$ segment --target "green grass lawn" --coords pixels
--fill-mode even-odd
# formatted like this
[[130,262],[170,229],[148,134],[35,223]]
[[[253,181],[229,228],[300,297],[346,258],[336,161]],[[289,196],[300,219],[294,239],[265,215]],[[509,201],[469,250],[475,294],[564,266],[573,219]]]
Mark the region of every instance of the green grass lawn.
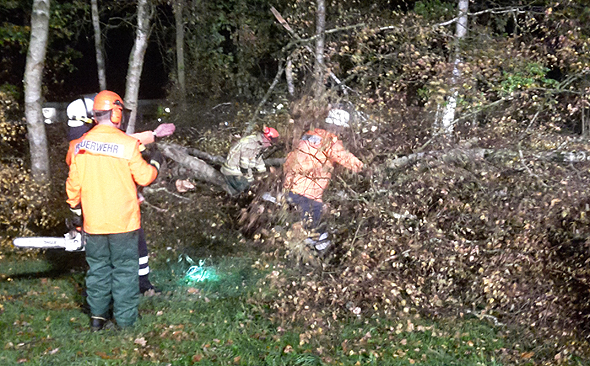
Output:
[[194,365],[471,365],[503,365],[509,359],[517,359],[519,364],[535,364],[535,354],[507,345],[501,331],[477,319],[451,323],[437,323],[410,316],[402,321],[355,318],[331,324],[330,329],[315,330],[316,337],[309,338],[303,335],[309,328],[297,323],[279,325],[272,321],[272,311],[253,299],[253,295],[268,290],[259,286],[257,281],[264,274],[253,268],[254,260],[247,257],[227,257],[214,263],[213,259],[206,260],[205,265],[216,274],[210,281],[191,282],[184,276],[191,263],[171,252],[160,256],[152,266],[151,279],[163,289],[162,295],[142,299],[140,307],[141,318],[133,329],[123,331],[107,330],[95,333],[89,331],[88,316],[83,311],[84,298],[82,294],[84,283],[83,255],[61,252],[29,260],[16,255],[7,255],[0,262],[0,365]]

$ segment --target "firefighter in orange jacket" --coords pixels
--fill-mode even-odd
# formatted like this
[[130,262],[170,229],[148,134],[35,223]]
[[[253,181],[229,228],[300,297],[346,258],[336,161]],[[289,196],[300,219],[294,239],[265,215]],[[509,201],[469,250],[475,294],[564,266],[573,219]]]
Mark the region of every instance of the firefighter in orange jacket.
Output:
[[[68,138],[70,141],[69,148],[66,157],[66,162],[69,166],[73,157],[76,144],[82,140],[84,134],[91,130],[95,125],[93,118],[93,112],[94,96],[90,97],[86,96],[75,100],[69,104],[66,111],[68,118]],[[159,291],[154,287],[149,279],[150,268],[148,261],[148,249],[144,231],[141,227],[138,232],[139,236],[138,244],[139,258],[139,285],[140,293],[146,296],[151,296],[156,295]],[[140,150],[143,154],[146,145],[155,142],[156,138],[168,136],[174,133],[175,129],[175,125],[171,123],[165,123],[159,125],[155,130],[136,133],[129,135],[141,141]]]
[[117,94],[110,91],[102,91],[95,97],[93,109],[95,119],[98,125],[86,134],[81,141],[76,144],[66,185],[69,206],[74,212],[84,216],[83,228],[86,233],[86,258],[89,268],[86,279],[87,293],[87,300],[91,310],[91,330],[99,330],[103,328],[108,319],[109,306],[113,301],[113,315],[119,327],[131,327],[137,319],[139,302],[138,263],[138,231],[140,227],[140,212],[136,184],[143,186],[150,184],[157,176],[161,157],[154,156],[149,165],[143,158],[139,150],[139,141],[120,130],[124,122],[124,105],[122,100]]
[[[325,129],[316,128],[304,134],[295,150],[288,154],[283,169],[285,176],[283,187],[289,191],[288,198],[302,211],[302,218],[306,223],[307,229],[315,229],[319,225],[323,206],[322,196],[330,181],[335,164],[339,164],[355,172],[362,171],[363,163],[351,153],[346,150],[337,135],[344,128],[350,127],[348,123],[350,116],[348,112],[340,109],[331,109],[325,121]],[[318,250],[325,249],[327,241],[323,243],[313,242]],[[320,239],[326,239],[327,234],[321,234]]]

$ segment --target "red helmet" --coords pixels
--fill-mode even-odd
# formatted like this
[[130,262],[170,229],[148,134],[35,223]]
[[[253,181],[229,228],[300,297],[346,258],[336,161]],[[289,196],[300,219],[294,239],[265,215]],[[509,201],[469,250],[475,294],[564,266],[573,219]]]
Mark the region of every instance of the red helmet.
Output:
[[263,134],[268,140],[273,141],[277,139],[278,139],[279,135],[278,131],[275,129],[274,128],[265,126],[263,130]]
[[94,99],[93,111],[111,111],[111,122],[115,124],[120,124],[122,121],[124,105],[123,101],[119,95],[111,91],[104,90],[98,93]]

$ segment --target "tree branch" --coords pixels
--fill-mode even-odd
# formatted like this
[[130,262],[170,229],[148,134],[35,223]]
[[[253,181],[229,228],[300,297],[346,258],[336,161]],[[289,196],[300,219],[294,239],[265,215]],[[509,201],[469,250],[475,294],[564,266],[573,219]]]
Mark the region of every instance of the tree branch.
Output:
[[235,194],[234,189],[226,183],[224,176],[218,171],[203,161],[195,157],[189,155],[186,148],[176,144],[168,143],[158,143],[157,146],[163,155],[177,162],[177,163],[193,172],[193,176],[194,178],[214,185],[219,187],[230,194]]
[[[187,198],[169,191],[169,190],[163,187],[153,188],[149,187],[144,187],[142,191],[146,193],[153,194],[157,192],[162,191],[182,200],[189,201],[191,200]],[[155,209],[160,210],[167,211],[167,209],[162,209],[152,205],[147,202],[147,200],[142,201]]]
[[[296,40],[300,42],[304,42],[304,40],[298,35],[295,32],[289,25],[286,21],[274,7],[271,7],[271,11],[277,19],[283,26]],[[338,86],[342,87],[343,92],[347,95],[347,89],[350,89],[340,81],[340,79],[331,71],[329,71],[331,78],[335,81]],[[309,52],[314,53],[313,49],[307,44],[303,45]]]
[[200,159],[213,163],[217,165],[222,165],[227,160],[223,157],[209,154],[209,153],[193,148],[186,148],[187,153],[191,155],[195,156]]
[[263,98],[259,103],[250,120],[248,123],[248,126],[246,130],[246,134],[251,133],[254,128],[254,123],[262,107],[266,102],[269,98],[272,92],[278,83],[283,73],[284,69],[283,61],[280,61],[278,70],[272,83]]
[[[482,11],[471,13],[467,13],[468,16],[476,16],[481,15],[487,13],[497,14],[514,13],[520,14],[528,12],[525,10],[523,10],[519,7],[512,7],[508,8],[488,9]],[[435,24],[430,27],[437,28],[446,26],[454,23],[459,20],[461,15],[444,22]],[[403,29],[407,30],[407,28],[395,26],[384,26],[384,27],[377,28],[381,31],[390,30],[403,30]]]
[[[531,171],[524,161],[524,154],[519,147],[517,152],[509,149],[501,149],[497,150],[481,148],[455,148],[453,149],[423,152],[419,152],[400,157],[396,157],[392,159],[388,159],[385,163],[386,169],[399,169],[422,160],[431,160],[440,161],[447,164],[464,164],[469,161],[485,159],[507,159],[512,161],[518,158],[524,168],[530,175],[541,179]],[[532,158],[541,161],[550,161],[569,164],[576,163],[582,163],[590,161],[590,151],[564,151],[556,149],[537,153],[531,153]]]

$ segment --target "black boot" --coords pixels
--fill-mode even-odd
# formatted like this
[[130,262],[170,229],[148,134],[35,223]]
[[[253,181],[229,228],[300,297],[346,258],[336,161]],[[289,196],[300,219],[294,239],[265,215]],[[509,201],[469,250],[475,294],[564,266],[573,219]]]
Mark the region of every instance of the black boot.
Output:
[[148,288],[142,291],[141,292],[144,297],[149,297],[156,296],[160,294],[161,294],[161,290],[157,288],[152,285]]
[[139,285],[140,293],[144,294],[143,293],[153,288],[154,287],[150,281],[149,282],[149,278],[146,274],[145,276],[139,276]]
[[147,275],[139,277],[140,291],[141,294],[147,297],[149,297],[157,295],[161,293],[161,290],[153,286],[149,279]]
[[95,332],[98,331],[102,330],[105,325],[107,321],[107,319],[101,316],[93,316],[95,315],[91,316],[90,322],[91,330]]

